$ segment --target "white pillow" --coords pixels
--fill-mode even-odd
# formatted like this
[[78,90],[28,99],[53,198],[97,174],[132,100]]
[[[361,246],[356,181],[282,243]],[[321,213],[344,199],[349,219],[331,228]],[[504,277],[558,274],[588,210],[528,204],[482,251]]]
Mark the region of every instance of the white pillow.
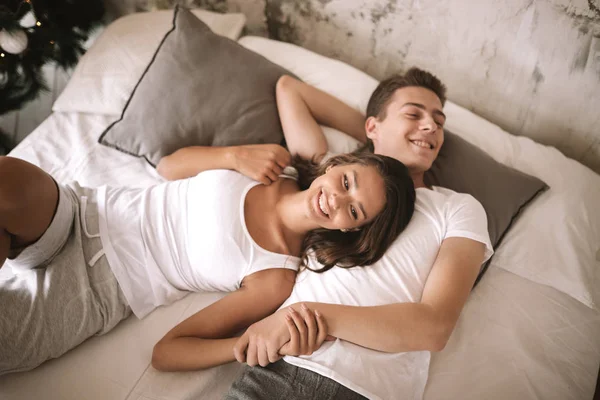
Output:
[[[550,286],[569,295],[594,309],[600,302],[600,206],[600,176],[581,164],[566,157],[554,148],[539,144],[528,138],[511,135],[490,122],[449,101],[443,109],[447,115],[447,128],[488,153],[495,160],[528,174],[538,177],[551,186],[549,190],[534,200],[513,224],[493,258],[491,264],[536,282]],[[247,36],[240,39],[239,43],[289,70],[305,81],[331,94],[364,113],[370,95],[378,83],[375,79],[348,65],[294,45],[258,37]],[[355,149],[357,141],[328,127],[325,132],[332,154]]]
[[[53,106],[53,111],[64,112],[83,112],[119,116],[137,83],[151,60],[162,38],[172,28],[173,10],[158,11],[130,14],[113,22],[105,29],[78,63],[67,85]],[[234,40],[238,39],[246,21],[245,15],[239,13],[221,14],[204,10],[197,9],[191,11],[216,33]]]
[[510,229],[494,256],[491,264],[541,284],[545,284],[566,293],[590,307],[596,309],[600,306],[600,206],[600,176],[582,164],[563,155],[556,148],[539,144],[529,138],[511,135],[492,123],[455,104],[448,103],[444,110],[448,117],[447,128],[485,151],[498,161],[526,173],[540,178],[550,186],[550,190],[536,198]]

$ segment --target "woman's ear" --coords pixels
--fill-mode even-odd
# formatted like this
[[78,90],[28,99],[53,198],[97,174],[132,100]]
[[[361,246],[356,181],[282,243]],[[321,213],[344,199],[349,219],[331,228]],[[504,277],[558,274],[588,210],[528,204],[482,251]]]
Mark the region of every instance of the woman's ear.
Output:
[[334,165],[330,165],[326,168],[325,173],[328,173],[331,169],[333,166]]
[[369,139],[374,140],[377,138],[377,121],[376,117],[371,116],[370,115],[365,122],[365,127],[366,135]]

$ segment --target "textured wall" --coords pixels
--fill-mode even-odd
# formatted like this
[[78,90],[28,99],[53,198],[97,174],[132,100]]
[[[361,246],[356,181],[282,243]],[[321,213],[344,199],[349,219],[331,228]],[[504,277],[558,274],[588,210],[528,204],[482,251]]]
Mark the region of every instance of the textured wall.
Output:
[[600,0],[507,0],[503,1],[483,0],[318,0],[269,0],[267,6],[269,32],[273,36],[343,60],[380,79],[391,73],[416,65],[433,71],[449,86],[449,99],[496,123],[511,133],[529,136],[540,142],[556,146],[565,153],[600,172]]
[[[529,136],[542,143],[551,144],[600,173],[600,0],[266,0],[183,0],[179,2],[218,11],[243,11],[248,17],[248,34],[262,34],[293,43],[349,63],[379,79],[414,65],[431,70],[448,85],[450,99],[499,125],[511,133]],[[147,6],[171,7],[175,0],[108,0],[114,3]]]

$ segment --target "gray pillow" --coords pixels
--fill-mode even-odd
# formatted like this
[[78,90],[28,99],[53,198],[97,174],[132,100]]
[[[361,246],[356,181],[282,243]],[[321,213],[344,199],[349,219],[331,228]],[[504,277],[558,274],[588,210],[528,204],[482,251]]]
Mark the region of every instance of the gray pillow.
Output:
[[275,101],[275,85],[281,75],[291,73],[231,40],[213,33],[208,26],[184,8],[176,7],[174,11],[173,27],[164,37],[152,59],[133,91],[119,119],[111,124],[100,136],[99,142],[129,154],[145,158],[151,165],[156,166],[161,158],[182,147],[193,145],[214,146],[224,146],[244,144],[280,143],[283,135]]
[[[456,135],[446,131],[444,143],[435,162],[425,176],[425,184],[440,186],[459,192],[470,194],[480,202],[486,211],[488,222],[488,229],[492,246],[497,249],[510,227],[523,209],[540,193],[548,189],[548,185],[539,179],[521,172],[496,161],[482,150]],[[483,267],[476,281],[479,281],[489,265],[490,260]]]

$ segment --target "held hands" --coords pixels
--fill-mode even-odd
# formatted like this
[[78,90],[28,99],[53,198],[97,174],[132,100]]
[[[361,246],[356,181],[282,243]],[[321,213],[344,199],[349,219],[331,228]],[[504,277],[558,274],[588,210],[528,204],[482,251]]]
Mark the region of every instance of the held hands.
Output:
[[234,160],[235,170],[248,177],[267,185],[269,185],[277,180],[283,169],[291,163],[291,155],[286,149],[279,145],[273,144],[259,144],[257,145],[249,145],[239,146],[234,148]]
[[336,339],[327,334],[327,326],[325,320],[318,310],[312,311],[305,304],[301,304],[301,312],[297,312],[294,308],[290,307],[286,316],[286,323],[290,337],[290,341],[280,348],[279,353],[281,356],[288,355],[292,356],[305,355],[310,355],[321,347],[322,343],[327,340],[332,340]]
[[[327,335],[327,329],[325,321],[322,315],[309,309],[303,305],[299,307],[297,304],[280,310],[268,317],[250,326],[244,334],[237,342],[234,347],[234,354],[237,361],[241,363],[245,362],[250,366],[260,365],[264,366],[277,361],[285,355],[309,355],[319,348],[324,340],[334,340],[335,338]],[[300,308],[300,311],[293,309]]]
[[287,310],[283,309],[251,325],[246,331],[238,340],[233,349],[234,355],[237,361],[241,363],[245,362],[250,366],[254,366],[258,365],[265,366],[271,363],[275,362],[281,358],[278,351],[284,344],[290,340],[285,317]]

